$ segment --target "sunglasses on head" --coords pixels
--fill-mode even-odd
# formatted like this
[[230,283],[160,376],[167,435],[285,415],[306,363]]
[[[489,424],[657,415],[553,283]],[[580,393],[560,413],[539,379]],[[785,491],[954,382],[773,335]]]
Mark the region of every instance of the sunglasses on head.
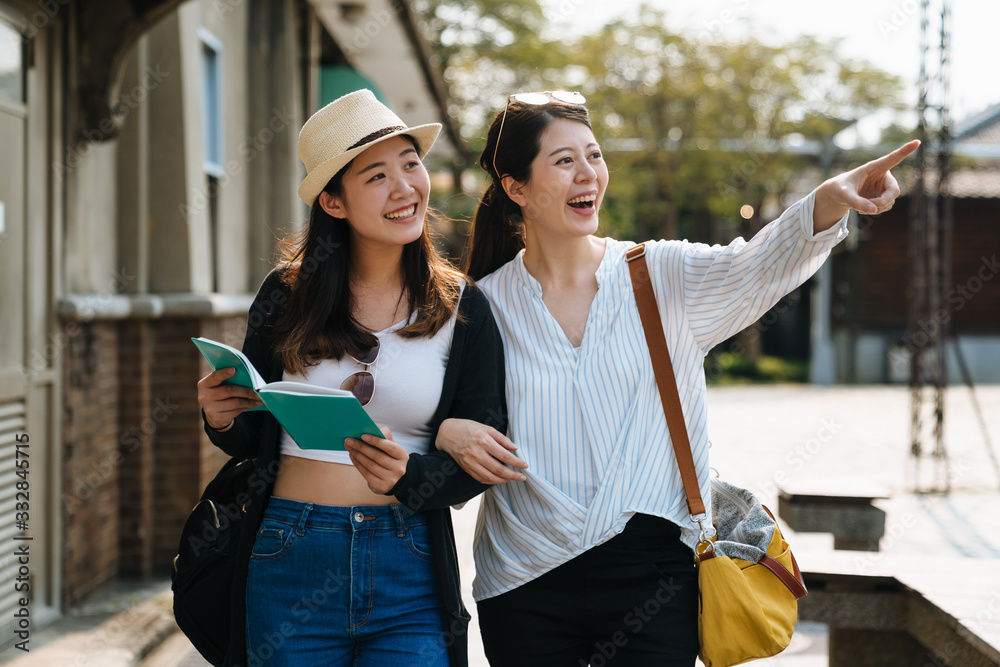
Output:
[[497,169],[496,160],[500,139],[507,111],[512,100],[525,104],[535,106],[544,105],[554,101],[574,105],[583,105],[586,101],[585,97],[578,92],[564,91],[545,91],[541,92],[531,92],[519,93],[508,96],[497,137],[493,159],[494,172],[499,176],[501,175]]
[[380,343],[378,338],[372,334],[368,334],[371,338],[368,349],[356,355],[349,353],[350,357],[357,363],[365,367],[365,369],[354,373],[346,378],[339,387],[343,390],[349,391],[356,397],[362,406],[367,405],[373,398],[375,382],[375,374],[368,369],[375,364],[378,358],[380,350]]

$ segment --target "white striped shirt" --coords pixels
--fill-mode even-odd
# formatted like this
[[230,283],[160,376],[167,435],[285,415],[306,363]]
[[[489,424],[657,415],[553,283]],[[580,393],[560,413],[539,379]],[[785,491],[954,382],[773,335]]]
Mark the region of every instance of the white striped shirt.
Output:
[[[476,529],[474,598],[478,600],[499,595],[533,579],[621,532],[634,512],[664,517],[682,527],[682,539],[693,548],[698,531],[688,512],[624,256],[633,243],[608,239],[604,256],[596,274],[599,288],[590,309],[581,346],[574,347],[543,303],[541,285],[525,270],[522,254],[478,282],[490,300],[504,343],[509,436],[528,465],[527,480],[494,486],[484,495]],[[710,514],[709,461],[704,357],[711,348],[751,324],[819,268],[834,245],[847,235],[846,217],[830,229],[813,236],[813,192],[745,242],[741,237],[724,247],[678,241],[647,242],[646,258],[667,338],[702,493]]]

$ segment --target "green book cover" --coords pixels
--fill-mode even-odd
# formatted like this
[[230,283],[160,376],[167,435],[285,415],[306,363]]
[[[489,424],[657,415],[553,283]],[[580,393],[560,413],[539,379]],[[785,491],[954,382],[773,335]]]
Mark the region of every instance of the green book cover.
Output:
[[344,440],[349,437],[359,439],[364,433],[384,437],[381,431],[351,392],[292,382],[275,382],[263,387],[257,391],[267,407],[296,443],[303,449],[345,450]]
[[[235,375],[223,381],[223,384],[232,384],[257,390],[266,384],[262,377],[243,353],[239,350],[226,344],[200,337],[192,338],[192,341],[206,359],[213,371],[228,368],[236,368]],[[268,411],[266,405],[248,409],[248,411]]]
[[296,382],[282,382],[266,383],[244,354],[231,346],[204,338],[191,338],[213,369],[236,367],[237,373],[225,383],[253,388],[258,394],[265,405],[250,410],[269,410],[301,449],[344,450],[344,440],[349,437],[357,438],[366,433],[382,437],[381,431],[351,392]]

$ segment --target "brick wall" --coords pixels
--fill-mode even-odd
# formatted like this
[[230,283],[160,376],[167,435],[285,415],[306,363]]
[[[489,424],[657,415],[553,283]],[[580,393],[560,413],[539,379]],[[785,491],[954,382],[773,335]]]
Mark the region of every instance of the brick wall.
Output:
[[[834,322],[842,326],[854,324],[865,330],[904,330],[907,324],[910,293],[910,202],[905,196],[892,210],[875,219],[859,237],[858,256],[843,252],[834,257]],[[946,289],[945,308],[954,333],[995,335],[1000,332],[1000,311],[994,306],[1000,299],[1000,281],[994,259],[1000,252],[996,221],[1000,201],[993,199],[956,199],[954,203],[954,219],[951,261],[951,280]]]
[[154,487],[153,564],[160,572],[168,572],[177,549],[180,531],[186,518],[203,489],[199,472],[203,445],[196,385],[199,375],[200,354],[189,339],[202,333],[199,320],[185,319],[160,319],[151,324],[151,341],[152,357],[151,368],[152,400],[161,417],[157,420],[153,454],[155,473]]
[[[241,316],[202,321],[201,336],[227,344],[241,350],[245,335],[246,327],[246,316]],[[227,455],[212,444],[201,427],[199,411],[199,433],[202,439],[200,477],[202,489],[209,482],[228,459]],[[211,370],[205,361],[199,356],[200,362],[196,380],[208,374]]]
[[65,548],[64,599],[68,608],[76,605],[118,577],[137,578],[166,575],[170,570],[183,523],[206,485],[228,457],[210,443],[202,428],[196,382],[210,370],[189,338],[200,335],[241,347],[245,329],[245,316],[207,320],[188,318],[81,323],[80,334],[70,339],[64,362],[64,483],[63,500]]
[[118,384],[119,374],[117,325],[113,323],[80,323],[80,335],[69,338],[63,367],[65,394],[63,409],[64,447],[63,515],[65,536],[64,545],[64,601],[69,607],[76,604],[116,577],[119,564],[119,442],[117,433],[119,404]]
[[153,574],[152,541],[154,482],[153,448],[156,423],[154,419],[150,380],[151,365],[150,324],[148,320],[123,321],[119,326],[119,342],[120,386],[119,415],[120,448],[122,462],[119,477],[121,501],[119,515],[121,528],[120,545],[121,552],[120,575],[141,578]]
[[228,457],[210,442],[202,427],[200,408],[197,401],[197,381],[209,372],[209,367],[189,338],[202,335],[241,348],[246,316],[213,320],[180,319],[158,320],[151,325],[151,347],[153,351],[150,374],[154,409],[169,416],[157,424],[153,457],[155,471],[154,514],[152,547],[154,568],[168,572],[176,551],[183,523],[205,487]]

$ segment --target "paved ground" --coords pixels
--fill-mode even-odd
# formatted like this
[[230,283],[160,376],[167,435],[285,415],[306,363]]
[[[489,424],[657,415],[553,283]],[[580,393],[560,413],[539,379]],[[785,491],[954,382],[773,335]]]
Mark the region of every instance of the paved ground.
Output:
[[[877,503],[887,512],[886,531],[879,553],[858,552],[857,569],[892,560],[881,555],[984,559],[1000,559],[1000,473],[993,464],[968,389],[951,387],[946,406],[945,442],[949,456],[947,467],[938,467],[930,458],[915,466],[910,454],[910,396],[905,387],[842,387],[780,386],[745,388],[717,388],[709,391],[713,465],[724,479],[754,490],[766,503],[775,509],[778,485],[812,488],[878,485],[888,491],[889,499]],[[788,650],[779,657],[748,664],[770,667],[826,667],[826,632],[822,625],[803,624]],[[182,636],[176,634],[140,663],[146,667],[200,667],[205,665]],[[470,596],[472,575],[471,542],[477,504],[473,502],[454,514],[469,611],[476,613]],[[786,530],[803,570],[832,550],[832,536],[824,534],[799,534]],[[977,388],[988,432],[1000,448],[1000,385]],[[917,486],[927,489],[935,484],[934,473],[950,470],[950,494],[913,493]],[[471,667],[486,667],[478,634],[472,633]],[[83,664],[63,658],[58,662],[43,663],[33,659],[31,665]],[[64,634],[58,625],[47,633],[54,643]],[[0,653],[0,663],[11,654]]]

